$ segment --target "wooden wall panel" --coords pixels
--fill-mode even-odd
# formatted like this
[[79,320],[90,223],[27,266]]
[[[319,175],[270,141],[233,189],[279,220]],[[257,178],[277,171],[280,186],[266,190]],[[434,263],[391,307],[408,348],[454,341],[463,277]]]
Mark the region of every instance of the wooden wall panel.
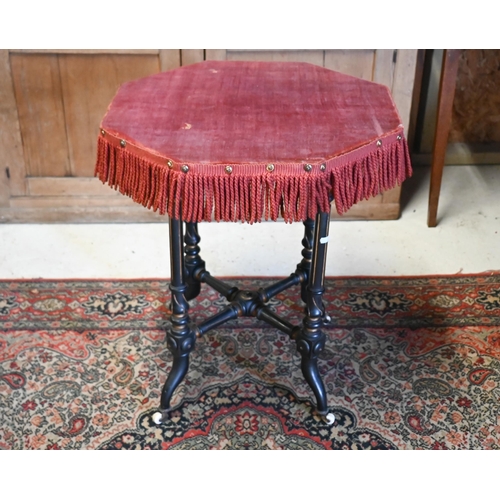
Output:
[[99,124],[114,94],[121,83],[165,70],[173,69],[181,65],[181,49],[125,50],[15,50],[0,50],[0,222],[99,222],[164,221],[165,219],[132,202],[93,177]]
[[373,81],[385,85],[391,89],[393,85],[394,68],[395,62],[395,56],[398,52],[394,49],[377,49],[375,53],[373,73]]
[[329,69],[340,72],[371,81],[373,80],[373,74],[375,51],[373,50],[327,50],[325,53],[325,61],[324,66]]
[[0,206],[9,206],[10,197],[16,195],[23,195],[26,193],[25,180],[26,175],[25,170],[24,160],[17,108],[11,74],[10,67],[9,54],[7,50],[0,50]]
[[10,205],[14,208],[44,208],[46,209],[62,207],[85,207],[89,208],[98,207],[133,207],[138,205],[132,199],[126,196],[118,196],[110,197],[106,195],[102,196],[68,196],[70,197],[58,196],[22,197],[15,197]]
[[82,177],[78,178],[74,177],[56,178],[46,177],[42,178],[30,177],[27,181],[30,197],[55,196],[75,196],[76,193],[79,196],[95,196],[122,197],[119,191],[111,189],[108,185],[104,184],[98,179],[94,177]]
[[226,60],[227,50],[225,49],[206,49],[205,52],[205,60]]
[[404,49],[397,52],[397,59],[395,64],[392,91],[392,95],[402,121],[406,133],[409,128],[411,106],[412,102],[413,87],[417,61],[417,50]]
[[68,143],[67,139],[58,60],[58,55],[42,54],[11,54],[10,60],[23,142],[27,174],[33,176],[64,176],[70,174]]
[[89,206],[87,203],[82,206],[77,206],[78,202],[68,197],[63,205],[57,206],[40,207],[33,203],[28,207],[12,207],[9,209],[2,209],[0,206],[0,222],[15,223],[132,223],[130,222],[138,223],[142,222],[149,223],[155,222],[160,223],[166,223],[168,219],[137,204],[129,206],[108,206],[105,199],[101,200],[101,206]]
[[96,154],[96,140],[99,130],[99,125],[111,100],[122,82],[139,78],[153,74],[160,71],[158,56],[152,55],[114,55],[59,55],[60,74],[64,106],[65,120],[67,132],[71,176],[90,177],[94,175],[94,165]]
[[46,54],[75,54],[79,55],[98,54],[121,54],[158,55],[163,49],[9,49],[9,53]]
[[204,61],[205,59],[205,51],[202,49],[181,49],[181,65],[184,66]]
[[10,205],[10,201],[11,195],[10,190],[9,179],[5,170],[1,169],[0,172],[0,207],[7,207]]
[[168,71],[176,68],[181,66],[181,49],[159,49],[159,53],[160,71]]
[[324,64],[324,50],[226,50],[226,60],[264,61],[293,62],[307,62],[321,66]]

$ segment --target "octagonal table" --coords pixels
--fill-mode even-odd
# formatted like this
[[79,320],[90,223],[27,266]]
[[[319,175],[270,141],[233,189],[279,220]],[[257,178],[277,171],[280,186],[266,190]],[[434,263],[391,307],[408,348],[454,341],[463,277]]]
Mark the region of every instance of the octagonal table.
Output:
[[[158,425],[169,416],[172,395],[188,371],[189,357],[197,338],[227,321],[242,316],[253,316],[288,334],[296,343],[302,359],[301,370],[316,398],[316,410],[332,423],[334,416],[329,412],[325,388],[318,370],[318,356],[326,342],[321,327],[329,318],[322,303],[329,223],[330,204],[333,199],[340,215],[359,201],[395,187],[411,174],[410,160],[400,118],[387,87],[306,63],[207,61],[125,83],[114,97],[102,122],[98,145],[96,175],[103,181],[144,206],[169,216],[171,267],[171,327],[167,333],[167,344],[173,355],[173,364],[163,389],[159,411],[153,418]],[[303,221],[305,229],[301,261],[290,276],[258,291],[240,290],[210,275],[200,255],[198,223],[204,221],[259,222],[263,219],[277,221],[280,217],[285,222]],[[266,305],[270,298],[294,285],[300,285],[306,314],[301,325],[292,325]],[[198,297],[201,283],[206,283],[225,297],[229,304],[218,313],[197,325],[190,324],[188,301]]]

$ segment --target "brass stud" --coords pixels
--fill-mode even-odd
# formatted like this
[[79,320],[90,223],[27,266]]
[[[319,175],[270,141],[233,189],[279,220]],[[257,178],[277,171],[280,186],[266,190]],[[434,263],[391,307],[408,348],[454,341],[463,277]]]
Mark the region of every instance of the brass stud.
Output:
[[325,171],[326,169],[326,164],[321,164],[320,169],[321,171]]
[[168,160],[167,163],[168,168],[171,169],[173,168],[173,162],[170,160]]
[[304,169],[306,172],[310,172],[312,169],[313,168],[312,165],[308,164],[306,164],[304,165]]
[[378,147],[382,146],[382,141],[380,140],[378,140],[376,144]]
[[229,165],[228,164],[225,168],[225,172],[228,174],[231,174],[233,170],[233,168]]
[[402,138],[402,136],[401,135],[397,135],[397,139],[399,142]]
[[181,168],[182,172],[186,173],[190,170],[189,169],[188,165],[183,165]]
[[121,147],[125,147],[126,145],[126,141],[122,139],[120,142]]
[[273,172],[275,168],[274,164],[267,164],[266,168],[268,172]]
[[104,129],[101,129],[101,135],[104,136],[106,135],[106,133]]

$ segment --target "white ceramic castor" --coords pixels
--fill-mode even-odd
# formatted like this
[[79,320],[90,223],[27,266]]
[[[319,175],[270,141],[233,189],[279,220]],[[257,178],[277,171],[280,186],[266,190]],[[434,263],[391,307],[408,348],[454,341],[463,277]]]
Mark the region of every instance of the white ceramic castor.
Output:
[[163,423],[163,416],[161,412],[157,412],[153,414],[152,418],[155,424],[159,425]]
[[333,425],[335,421],[335,416],[333,413],[330,413],[326,414],[324,418],[325,418],[327,424],[329,425]]

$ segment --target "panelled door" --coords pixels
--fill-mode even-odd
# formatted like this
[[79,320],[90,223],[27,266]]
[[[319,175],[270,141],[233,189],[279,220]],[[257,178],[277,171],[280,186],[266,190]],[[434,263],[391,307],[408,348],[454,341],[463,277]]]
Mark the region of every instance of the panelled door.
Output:
[[121,50],[109,51],[91,50],[28,51],[0,50],[0,57],[0,187],[0,220],[18,222],[52,222],[147,221],[163,219],[109,188],[93,177],[96,154],[96,142],[101,120],[120,83],[177,67],[181,64],[181,50]]
[[[0,222],[130,222],[165,221],[165,219],[112,190],[93,177],[99,124],[119,85],[123,82],[207,59],[273,60],[304,61],[388,85],[391,89],[405,126],[408,120],[415,67],[416,50],[303,50],[299,51],[253,50],[238,51],[201,49],[197,50],[155,50],[0,50]],[[399,188],[357,205],[347,214],[351,218],[396,219],[399,215]]]

